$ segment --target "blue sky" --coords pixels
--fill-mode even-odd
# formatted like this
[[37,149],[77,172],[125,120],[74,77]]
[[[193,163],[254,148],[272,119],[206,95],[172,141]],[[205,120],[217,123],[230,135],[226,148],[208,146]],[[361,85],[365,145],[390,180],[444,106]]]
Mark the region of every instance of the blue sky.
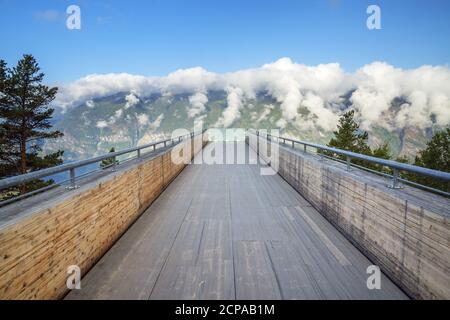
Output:
[[[164,75],[177,69],[200,66],[215,72],[224,72],[259,66],[287,56],[297,62],[313,66],[322,63],[339,62],[346,71],[351,72],[365,64],[378,60],[387,62],[397,67],[414,68],[425,64],[438,65],[448,65],[450,58],[450,1],[446,0],[370,0],[288,0],[221,0],[140,0],[117,1],[81,0],[44,0],[36,1],[0,0],[0,58],[5,59],[12,66],[23,53],[31,53],[36,56],[49,82],[69,82],[91,73],[124,72],[147,75]],[[69,4],[79,5],[82,13],[82,30],[69,31],[65,26],[66,9]],[[366,9],[369,4],[376,4],[381,7],[382,19],[382,30],[367,30],[366,25]]]

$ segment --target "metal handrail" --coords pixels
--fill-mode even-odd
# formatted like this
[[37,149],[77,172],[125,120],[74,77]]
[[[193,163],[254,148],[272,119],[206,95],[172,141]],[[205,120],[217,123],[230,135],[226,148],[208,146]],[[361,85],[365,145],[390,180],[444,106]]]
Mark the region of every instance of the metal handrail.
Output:
[[[426,168],[404,163],[378,158],[344,150],[304,141],[283,137],[270,135],[266,132],[265,137],[267,140],[274,138],[281,140],[286,144],[286,141],[290,142],[293,149],[297,143],[298,144],[303,145],[305,153],[307,147],[311,147],[317,150],[326,151],[345,156],[346,158],[347,167],[349,168],[351,164],[351,160],[354,159],[361,160],[391,168],[394,171],[392,176],[393,180],[391,187],[394,188],[401,188],[399,181],[400,180],[399,171],[405,171],[427,176],[444,181],[450,182],[450,173]],[[260,137],[260,132],[256,130],[256,135]]]
[[[47,177],[59,173],[69,171],[70,177],[70,189],[77,188],[75,181],[76,180],[75,169],[91,164],[99,162],[108,159],[113,159],[118,156],[134,152],[137,152],[137,158],[141,158],[141,150],[152,147],[154,152],[156,150],[156,146],[162,144],[166,147],[169,141],[173,146],[177,140],[177,144],[188,137],[193,138],[195,134],[192,132],[189,134],[169,139],[163,140],[140,146],[130,148],[115,152],[111,152],[107,154],[87,159],[64,164],[57,166],[11,177],[0,180],[0,190],[20,185],[33,180]],[[113,167],[115,167],[115,163],[114,161]]]

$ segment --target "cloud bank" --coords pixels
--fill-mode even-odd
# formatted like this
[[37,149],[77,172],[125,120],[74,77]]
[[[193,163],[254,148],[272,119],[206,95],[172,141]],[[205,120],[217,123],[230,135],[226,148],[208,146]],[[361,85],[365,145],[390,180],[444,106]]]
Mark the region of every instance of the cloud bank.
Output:
[[[61,87],[56,102],[60,106],[65,108],[86,102],[93,107],[92,98],[109,95],[119,92],[128,92],[125,109],[139,102],[139,97],[144,97],[154,93],[169,94],[185,93],[190,94],[188,116],[192,118],[202,115],[208,102],[208,90],[224,90],[227,94],[227,105],[216,125],[230,127],[241,115],[242,108],[251,108],[250,100],[263,91],[279,103],[275,107],[280,109],[282,117],[278,122],[279,127],[285,127],[289,122],[299,127],[312,127],[325,130],[334,130],[339,115],[343,112],[344,95],[348,106],[355,109],[364,129],[370,129],[374,124],[389,129],[416,126],[420,128],[429,127],[433,120],[440,126],[450,125],[450,69],[446,66],[424,66],[414,69],[400,69],[383,62],[376,62],[363,66],[354,73],[347,73],[336,63],[323,64],[311,66],[296,63],[288,58],[283,58],[256,68],[221,74],[210,72],[200,67],[178,70],[164,77],[149,77],[124,73],[116,74],[93,74]],[[299,114],[300,109],[306,110],[308,114],[307,119]],[[393,100],[397,101],[397,105],[393,108]]]
[[228,94],[227,99],[227,106],[224,111],[222,115],[217,122],[215,126],[224,127],[230,127],[236,119],[240,118],[240,110],[243,105],[243,97],[244,93],[242,89],[237,87],[232,87],[227,89]]
[[208,101],[208,97],[204,93],[198,92],[188,98],[191,105],[191,107],[187,111],[189,118],[193,118],[199,115],[205,111],[206,110],[205,105]]

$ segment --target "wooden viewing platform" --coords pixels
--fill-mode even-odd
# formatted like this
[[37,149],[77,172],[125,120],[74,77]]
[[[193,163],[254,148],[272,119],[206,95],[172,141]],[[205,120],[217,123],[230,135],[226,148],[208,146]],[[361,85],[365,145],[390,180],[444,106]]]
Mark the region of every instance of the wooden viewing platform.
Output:
[[[365,269],[373,264],[279,175],[261,176],[259,165],[219,165],[193,164],[187,166],[157,199],[83,278],[80,290],[72,290],[65,299],[408,299],[406,295],[383,274],[380,290],[368,290],[366,283],[368,276]],[[211,142],[202,152],[209,152],[213,146]],[[253,151],[246,146],[250,157],[256,157]]]

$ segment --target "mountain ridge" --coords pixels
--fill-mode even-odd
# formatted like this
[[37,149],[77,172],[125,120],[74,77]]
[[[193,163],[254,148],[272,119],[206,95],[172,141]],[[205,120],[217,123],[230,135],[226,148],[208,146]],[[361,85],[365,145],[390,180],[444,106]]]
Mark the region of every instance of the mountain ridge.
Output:
[[[211,90],[204,94],[206,102],[202,105],[192,100],[193,95],[187,93],[171,94],[153,93],[147,96],[139,96],[133,92],[120,92],[87,100],[75,107],[70,108],[58,115],[54,122],[55,127],[64,133],[64,137],[54,141],[46,142],[44,151],[65,150],[65,160],[74,160],[83,159],[108,152],[112,146],[118,150],[146,143],[169,136],[174,129],[183,128],[192,130],[195,120],[203,120],[205,129],[217,125],[230,103],[227,92],[223,90]],[[388,142],[393,156],[405,155],[412,159],[417,152],[425,147],[426,143],[440,127],[434,125],[423,130],[412,126],[390,130],[374,124],[369,132],[369,143],[372,147]],[[267,92],[260,92],[252,99],[246,99],[238,109],[238,115],[232,123],[233,127],[261,129],[277,129],[282,113],[279,102]],[[333,135],[332,131],[302,125],[315,116],[305,106],[299,105],[297,110],[300,118],[293,122],[288,122],[280,132],[284,135],[325,145]],[[351,92],[349,92],[338,105],[333,106],[343,112],[352,106],[349,100]],[[392,113],[404,102],[400,99],[392,102]],[[195,112],[189,112],[196,107]]]

